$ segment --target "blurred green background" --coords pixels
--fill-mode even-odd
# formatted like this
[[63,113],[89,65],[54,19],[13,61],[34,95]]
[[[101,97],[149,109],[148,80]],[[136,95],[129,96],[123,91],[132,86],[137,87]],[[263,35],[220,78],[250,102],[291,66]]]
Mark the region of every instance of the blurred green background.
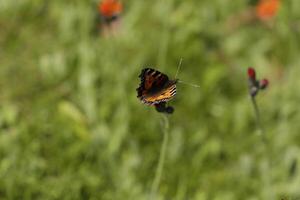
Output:
[[[267,22],[255,20],[243,24],[242,13],[252,8],[250,1],[214,0],[177,0],[125,1],[120,32],[116,36],[102,37],[94,31],[97,12],[97,1],[68,0],[0,0],[0,199],[70,199],[137,200],[148,199],[157,166],[164,133],[162,114],[157,113],[153,107],[143,105],[136,97],[136,89],[139,84],[138,75],[143,67],[152,67],[174,77],[180,58],[184,60],[178,78],[202,86],[195,88],[179,84],[176,98],[169,103],[175,108],[174,114],[168,116],[169,135],[163,172],[155,199],[165,200],[229,200],[240,199],[247,200],[273,199],[300,200],[300,176],[299,169],[300,149],[300,115],[299,111],[300,93],[300,0],[283,0],[277,16]],[[258,95],[257,102],[261,112],[261,120],[268,143],[263,143],[255,122],[255,117],[247,88],[247,66],[255,67],[260,78],[267,77],[270,81],[270,87]]]

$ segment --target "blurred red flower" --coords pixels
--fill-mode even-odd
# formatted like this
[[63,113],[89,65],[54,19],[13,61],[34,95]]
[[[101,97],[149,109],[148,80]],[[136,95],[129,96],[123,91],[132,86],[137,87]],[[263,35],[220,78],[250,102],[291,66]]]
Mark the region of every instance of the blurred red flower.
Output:
[[269,84],[269,81],[267,79],[257,80],[256,77],[256,72],[254,68],[250,67],[249,66],[247,73],[248,73],[249,93],[252,97],[255,97],[259,91],[259,90],[263,90],[266,89]]
[[103,17],[107,17],[109,18],[118,15],[122,12],[123,8],[122,3],[120,1],[116,0],[102,0],[98,6],[98,9],[100,13]]
[[255,70],[251,67],[249,67],[248,70],[248,77],[253,80],[256,80],[256,74]]
[[264,20],[271,18],[276,15],[280,7],[280,0],[260,0],[256,6],[256,15],[259,19]]
[[264,89],[269,85],[269,81],[266,79],[264,79],[260,81],[260,89]]

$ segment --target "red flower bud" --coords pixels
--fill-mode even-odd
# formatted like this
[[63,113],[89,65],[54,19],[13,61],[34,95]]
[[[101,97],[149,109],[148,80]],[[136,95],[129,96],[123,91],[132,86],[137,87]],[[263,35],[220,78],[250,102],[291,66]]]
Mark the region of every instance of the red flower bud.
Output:
[[255,70],[251,67],[249,67],[248,70],[248,76],[251,80],[255,81],[256,79],[256,74]]
[[269,81],[266,79],[262,79],[264,80],[261,80],[259,85],[260,87],[260,89],[264,89],[269,85]]

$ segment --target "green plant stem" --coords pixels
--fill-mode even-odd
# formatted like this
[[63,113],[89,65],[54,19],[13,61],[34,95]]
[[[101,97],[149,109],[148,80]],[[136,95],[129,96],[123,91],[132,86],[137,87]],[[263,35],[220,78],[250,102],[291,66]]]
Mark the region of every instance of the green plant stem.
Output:
[[261,123],[261,119],[259,109],[257,104],[256,101],[255,97],[252,97],[251,95],[251,100],[254,110],[255,116],[257,127],[262,138],[262,140],[265,144],[267,142],[263,127]]
[[163,142],[160,150],[160,154],[158,163],[153,182],[151,188],[150,199],[156,199],[155,197],[157,193],[160,183],[164,165],[166,153],[169,136],[169,121],[166,115],[163,115],[163,121],[164,125],[163,130]]
[[265,160],[266,159],[262,166],[262,179],[264,183],[265,187],[264,189],[265,189],[264,199],[274,199],[273,191],[271,191],[271,169],[270,163],[271,165],[271,159],[269,153],[271,152],[270,149],[265,133],[265,132],[261,123],[261,119],[259,110],[255,97],[252,97],[251,95],[251,101],[254,109],[257,127],[260,133],[261,138],[263,143],[263,147],[265,156]]

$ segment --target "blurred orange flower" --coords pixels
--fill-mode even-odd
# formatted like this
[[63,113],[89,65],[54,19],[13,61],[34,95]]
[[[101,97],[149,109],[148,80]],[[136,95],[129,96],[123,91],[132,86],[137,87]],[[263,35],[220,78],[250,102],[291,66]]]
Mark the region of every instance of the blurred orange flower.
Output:
[[120,1],[116,0],[105,0],[101,1],[98,7],[98,9],[101,15],[105,17],[112,17],[118,15],[122,12],[123,7]]
[[256,6],[256,15],[259,19],[263,20],[271,18],[276,15],[279,9],[280,5],[280,0],[260,0]]

